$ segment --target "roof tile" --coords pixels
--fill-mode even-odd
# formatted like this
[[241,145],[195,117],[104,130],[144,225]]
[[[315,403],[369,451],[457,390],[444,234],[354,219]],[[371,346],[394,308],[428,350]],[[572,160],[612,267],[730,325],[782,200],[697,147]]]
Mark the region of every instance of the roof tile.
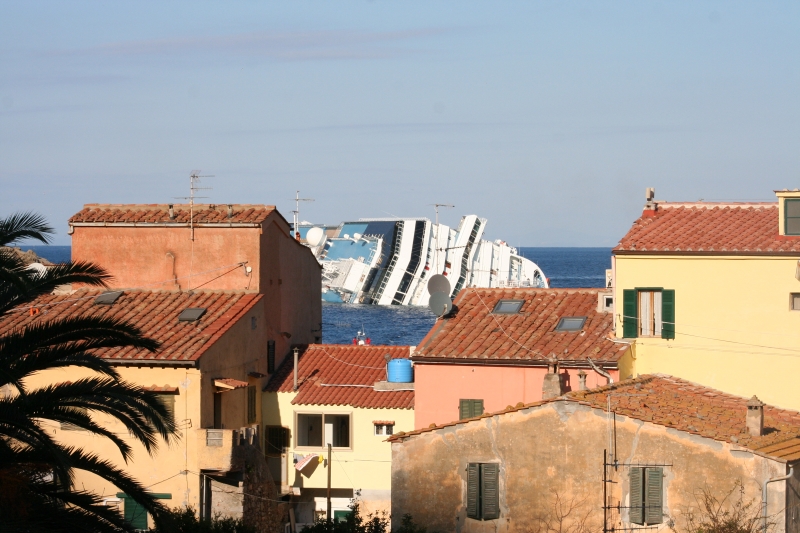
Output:
[[191,214],[189,204],[173,204],[174,219],[169,218],[169,204],[85,204],[83,209],[69,219],[69,224],[82,223],[135,223],[139,224],[158,223],[188,224],[192,220],[194,224],[262,223],[276,207],[269,205],[232,204],[232,215],[229,219],[227,204],[220,205],[214,204],[195,204]]

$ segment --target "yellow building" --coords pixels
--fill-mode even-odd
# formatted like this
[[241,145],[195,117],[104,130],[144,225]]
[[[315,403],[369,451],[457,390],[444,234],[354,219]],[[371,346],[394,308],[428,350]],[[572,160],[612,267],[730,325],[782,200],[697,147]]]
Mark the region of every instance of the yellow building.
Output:
[[[289,495],[296,523],[310,523],[327,512],[327,492],[330,475],[332,517],[338,518],[348,511],[349,502],[358,492],[364,514],[390,510],[391,480],[391,445],[385,440],[395,432],[412,430],[414,426],[414,400],[413,383],[386,383],[387,355],[392,358],[409,358],[410,347],[389,346],[327,345],[321,344],[297,349],[297,364],[290,355],[268,383],[262,396],[264,417],[265,449],[273,478],[281,487],[281,493]],[[328,443],[332,445],[328,463]]]
[[617,337],[632,344],[631,356],[620,363],[620,376],[656,373],[669,374],[742,396],[756,395],[767,403],[785,408],[800,409],[797,379],[800,371],[800,191],[777,191],[777,202],[750,203],[708,202],[675,203],[654,200],[650,188],[643,213],[613,251],[612,265]]

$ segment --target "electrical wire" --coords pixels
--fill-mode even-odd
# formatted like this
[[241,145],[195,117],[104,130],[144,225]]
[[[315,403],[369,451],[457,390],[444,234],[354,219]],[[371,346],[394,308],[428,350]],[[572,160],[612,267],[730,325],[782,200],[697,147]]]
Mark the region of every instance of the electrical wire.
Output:
[[387,367],[377,367],[361,365],[356,364],[347,362],[335,357],[330,354],[320,345],[315,346],[320,348],[328,357],[346,365],[351,366],[368,369],[383,370]]

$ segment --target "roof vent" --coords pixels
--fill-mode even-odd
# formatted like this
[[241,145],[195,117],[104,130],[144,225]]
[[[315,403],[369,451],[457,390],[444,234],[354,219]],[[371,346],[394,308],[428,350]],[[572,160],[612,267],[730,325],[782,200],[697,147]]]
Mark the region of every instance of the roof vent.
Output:
[[558,325],[556,326],[555,331],[564,331],[573,332],[582,330],[583,327],[587,318],[588,317],[562,317],[559,321]]
[[498,301],[494,308],[492,312],[495,314],[518,314],[525,300],[519,300],[503,299]]
[[107,291],[95,297],[94,303],[102,305],[110,305],[114,304],[117,300],[123,293],[123,291]]
[[198,320],[205,314],[206,310],[205,308],[188,308],[180,313],[178,320],[180,321],[193,322]]

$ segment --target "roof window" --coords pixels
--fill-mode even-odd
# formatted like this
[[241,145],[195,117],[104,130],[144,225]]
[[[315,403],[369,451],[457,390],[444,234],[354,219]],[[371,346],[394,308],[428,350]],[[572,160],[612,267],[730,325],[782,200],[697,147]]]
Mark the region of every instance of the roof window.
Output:
[[178,320],[181,321],[191,322],[199,320],[206,312],[206,308],[188,308],[180,313]]
[[514,300],[504,299],[497,302],[493,310],[493,314],[518,314],[525,300]]
[[94,304],[106,305],[110,305],[114,304],[117,300],[123,293],[123,291],[106,291],[97,296],[94,300]]
[[793,236],[800,235],[800,199],[790,199],[786,198],[784,206],[784,211],[785,221],[784,223],[785,235],[791,235]]
[[556,326],[555,331],[566,331],[571,332],[578,331],[582,330],[583,327],[587,318],[588,317],[562,317],[559,321],[558,325]]

